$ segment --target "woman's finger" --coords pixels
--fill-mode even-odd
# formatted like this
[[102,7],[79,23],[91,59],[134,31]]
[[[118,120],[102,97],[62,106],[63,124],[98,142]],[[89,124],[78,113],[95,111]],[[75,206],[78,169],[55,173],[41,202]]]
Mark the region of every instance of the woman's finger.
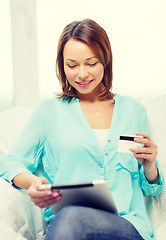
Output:
[[42,198],[43,196],[43,198],[48,196],[52,194],[53,193],[49,190],[44,191],[40,191],[36,188],[33,186],[32,186],[28,189],[28,193],[30,197],[38,198]]
[[139,148],[136,148],[131,150],[133,153],[140,154],[138,153],[142,154],[140,153],[144,154],[142,153],[149,154],[153,154],[154,150],[153,148],[143,147]]
[[144,146],[150,147],[154,144],[153,143],[152,141],[148,139],[143,137],[144,138],[137,137],[139,138],[135,137],[134,140],[134,142],[140,143],[145,145]]
[[136,135],[140,136],[144,136],[143,137],[148,139],[151,140],[151,139],[148,134],[140,132],[137,132]]
[[57,196],[59,197],[54,198],[56,197],[48,199],[45,201],[34,201],[34,204],[39,207],[42,208],[44,208],[57,203],[61,200],[61,196]]
[[33,182],[28,190],[28,193],[30,197],[42,197],[46,196],[51,195],[52,192],[50,190],[40,191],[38,189],[41,184],[48,184],[48,180],[47,179],[43,177],[39,177],[38,179]]
[[150,161],[152,157],[151,158],[151,154],[146,154],[140,153],[142,154],[136,154],[136,153],[133,155],[137,158],[144,159],[146,159]]
[[43,201],[47,201],[51,199],[55,199],[59,197],[60,195],[58,192],[54,193],[52,191],[52,194],[48,196],[37,197],[33,197],[32,195],[31,200],[32,201],[38,202]]

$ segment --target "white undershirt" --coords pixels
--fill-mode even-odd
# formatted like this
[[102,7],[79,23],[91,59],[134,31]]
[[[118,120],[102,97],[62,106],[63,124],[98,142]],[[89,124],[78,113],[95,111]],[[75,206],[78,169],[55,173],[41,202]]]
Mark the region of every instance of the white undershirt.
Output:
[[107,136],[109,129],[93,129],[94,133],[95,133],[99,143],[101,153],[103,154],[104,150],[107,137]]

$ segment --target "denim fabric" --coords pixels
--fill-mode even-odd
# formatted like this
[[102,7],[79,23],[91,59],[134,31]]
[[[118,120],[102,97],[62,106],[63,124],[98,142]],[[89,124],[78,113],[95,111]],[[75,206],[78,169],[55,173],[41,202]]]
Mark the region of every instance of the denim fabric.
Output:
[[45,240],[141,240],[143,239],[131,223],[125,219],[121,217],[114,214],[99,210],[85,207],[75,206],[68,206],[59,211],[55,217],[51,222],[47,232]]

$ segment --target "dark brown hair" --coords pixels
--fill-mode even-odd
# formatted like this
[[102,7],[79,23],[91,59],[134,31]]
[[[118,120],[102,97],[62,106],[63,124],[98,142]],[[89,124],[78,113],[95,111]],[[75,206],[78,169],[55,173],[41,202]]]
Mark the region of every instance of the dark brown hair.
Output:
[[64,70],[64,65],[63,52],[65,45],[69,39],[73,39],[84,43],[88,45],[93,51],[99,59],[102,64],[104,68],[104,75],[102,81],[104,87],[100,96],[100,100],[107,99],[111,95],[110,91],[112,87],[112,54],[110,42],[107,34],[105,30],[99,25],[94,21],[90,19],[85,19],[81,21],[75,21],[67,25],[64,29],[60,37],[57,50],[56,69],[56,73],[62,87],[62,92],[59,96],[59,98],[63,98],[69,101],[73,98],[78,98],[77,94],[75,90],[69,83],[66,78]]

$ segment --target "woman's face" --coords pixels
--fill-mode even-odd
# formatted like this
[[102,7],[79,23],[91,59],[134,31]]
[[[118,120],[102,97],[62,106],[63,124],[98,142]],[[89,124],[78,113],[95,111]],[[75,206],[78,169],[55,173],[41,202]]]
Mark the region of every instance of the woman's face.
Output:
[[101,92],[100,91],[101,82],[103,78],[104,72],[104,68],[98,58],[94,53],[90,47],[84,43],[81,42],[73,39],[70,39],[66,44],[64,48],[63,54],[64,60],[64,69],[66,77],[70,85],[74,87],[76,90],[77,94],[85,99],[87,94],[88,95],[94,95],[94,97],[97,97],[97,93]]

